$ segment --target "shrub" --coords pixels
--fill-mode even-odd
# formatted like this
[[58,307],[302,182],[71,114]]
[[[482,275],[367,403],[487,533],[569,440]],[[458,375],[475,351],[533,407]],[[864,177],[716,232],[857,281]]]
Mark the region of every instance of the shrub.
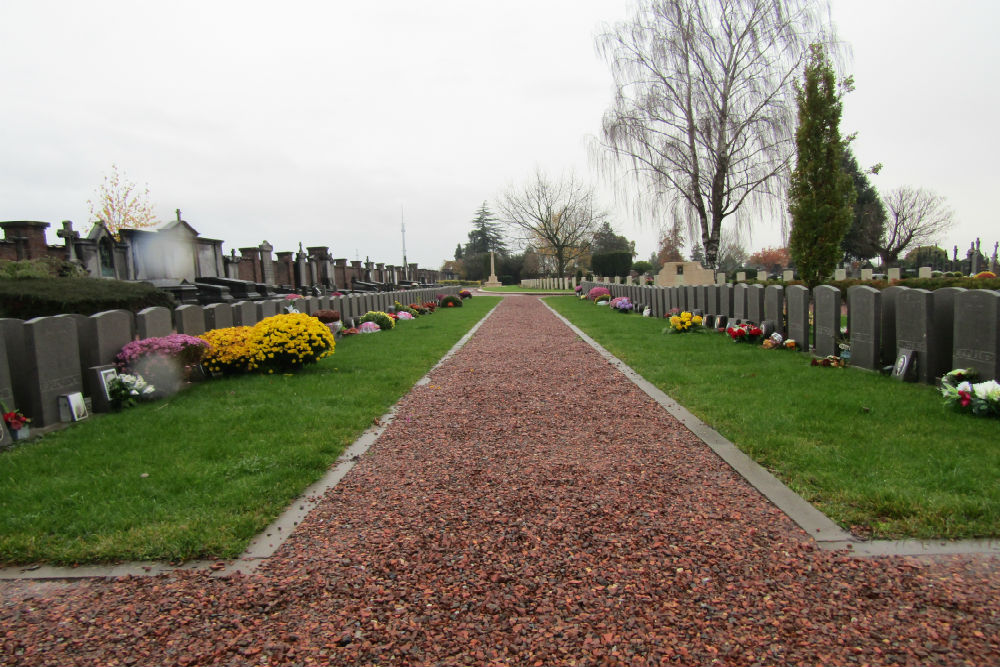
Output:
[[634,305],[631,301],[629,297],[622,296],[614,298],[610,302],[610,307],[622,313],[629,313],[634,309]]
[[199,336],[211,345],[211,350],[203,357],[202,364],[206,370],[215,373],[220,373],[229,375],[247,372],[250,368],[250,360],[253,354],[252,341],[253,326],[239,326],[211,330]]
[[428,308],[420,304],[412,303],[407,307],[411,312],[415,312],[419,315],[427,315],[430,311]]
[[[692,326],[699,326],[704,322],[701,316],[694,315],[690,312],[686,311],[680,312],[672,312],[679,309],[671,309],[672,313],[669,318],[671,333],[683,333],[691,330]],[[693,329],[696,331],[699,329]]]
[[394,328],[395,324],[395,320],[387,313],[380,311],[369,311],[359,319],[359,324],[362,324],[366,322],[374,322],[382,330],[389,330]]
[[471,298],[472,296],[472,292],[466,289],[462,289],[459,293],[460,298],[464,300],[464,299]]
[[598,286],[590,289],[588,293],[587,298],[595,302],[599,296],[608,296],[610,299],[610,292],[607,288]]
[[335,344],[334,337],[327,326],[314,317],[300,313],[289,313],[266,318],[252,327],[233,327],[211,330],[200,337],[212,345],[212,349],[203,360],[204,367],[212,373],[234,374],[255,371],[268,372],[293,370],[307,363],[313,363],[333,353]]
[[0,261],[0,277],[13,279],[61,277],[66,278],[85,278],[90,276],[80,264],[48,257],[30,260],[10,261]]
[[90,315],[111,309],[123,309],[135,312],[147,307],[158,306],[172,308],[176,305],[171,295],[156,288],[148,283],[89,278],[67,278],[41,277],[37,278],[0,279],[0,316],[24,319],[62,314],[75,314]]
[[257,370],[269,372],[294,370],[308,363],[314,363],[334,353],[335,343],[334,337],[327,326],[314,317],[301,313],[289,313],[266,318],[255,325],[251,335],[251,349],[253,354],[249,366],[250,370]]
[[413,305],[407,306],[402,305],[399,301],[396,301],[394,305],[395,305],[397,316],[402,313],[408,313],[412,317],[416,317],[420,315],[420,311],[416,309]]
[[156,387],[158,396],[166,395],[174,393],[188,374],[188,368],[200,362],[209,350],[211,345],[204,339],[182,334],[172,334],[162,337],[154,337],[133,341],[125,345],[115,358],[119,372],[137,374]]
[[422,304],[425,309],[427,309],[428,313],[433,313],[436,309],[438,305],[436,301],[429,301]]
[[125,345],[115,358],[119,368],[124,370],[133,369],[135,365],[142,357],[151,356],[163,356],[175,359],[184,366],[188,366],[198,363],[209,349],[209,345],[204,339],[183,334],[172,334],[162,337],[152,337],[131,342]]
[[440,300],[439,305],[443,308],[458,307],[462,307],[462,300],[458,296],[452,295],[444,295]]
[[341,321],[341,313],[336,310],[330,310],[322,309],[315,312],[314,316],[322,322],[327,324]]

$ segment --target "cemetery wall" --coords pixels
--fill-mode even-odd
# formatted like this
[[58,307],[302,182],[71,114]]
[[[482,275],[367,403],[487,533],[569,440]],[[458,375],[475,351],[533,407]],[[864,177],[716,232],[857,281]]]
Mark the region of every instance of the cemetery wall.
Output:
[[107,410],[107,404],[101,401],[100,371],[113,366],[115,355],[131,340],[182,333],[196,336],[212,329],[233,326],[250,326],[267,317],[280,313],[289,303],[301,312],[312,314],[321,309],[339,310],[346,324],[370,310],[388,310],[397,300],[405,304],[435,300],[439,294],[457,294],[460,288],[455,286],[437,286],[397,291],[302,298],[293,300],[277,299],[212,304],[207,306],[183,305],[172,310],[160,307],[147,308],[137,313],[121,310],[108,311],[91,316],[67,315],[34,318],[26,321],[10,318],[0,318],[0,396],[9,411],[19,407],[32,421],[32,427],[43,428],[59,422],[59,396],[79,392],[92,399],[94,411]]
[[[641,287],[609,281],[586,281],[581,284],[584,294],[597,285],[607,287],[613,296],[630,296],[640,312],[647,305],[654,317],[664,317],[673,307],[703,315],[706,326],[721,328],[732,322],[772,323],[774,330],[795,340],[801,348],[818,356],[844,356],[852,366],[876,372],[894,366],[903,355],[909,362],[904,379],[932,383],[954,368],[974,368],[981,380],[1000,379],[1000,291],[951,287],[931,291],[894,285],[881,291],[868,286],[850,286],[844,300],[839,288],[823,284],[812,290],[802,286],[727,284],[697,286]],[[842,316],[847,315],[847,328],[841,328]]]
[[193,283],[202,278],[225,278],[293,289],[304,289],[315,286],[329,290],[382,289],[409,283],[436,284],[441,278],[440,271],[421,268],[412,263],[405,267],[367,260],[348,263],[346,259],[333,259],[327,246],[299,247],[298,251],[282,251],[272,258],[274,248],[265,241],[260,246],[241,248],[224,255],[222,240],[201,237],[177,212],[177,219],[155,229],[125,229],[117,240],[102,223],[96,223],[85,237],[73,229],[72,222],[65,221],[57,233],[64,245],[48,245],[45,234],[51,223],[36,221],[0,221],[5,236],[0,242],[0,260],[28,260],[49,258],[79,263],[93,277],[105,277],[126,280],[147,280],[159,285],[184,282]]

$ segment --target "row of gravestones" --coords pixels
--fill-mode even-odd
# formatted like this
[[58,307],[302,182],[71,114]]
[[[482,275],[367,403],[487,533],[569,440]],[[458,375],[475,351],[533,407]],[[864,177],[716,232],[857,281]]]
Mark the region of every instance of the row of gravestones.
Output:
[[521,287],[540,289],[557,289],[561,290],[572,289],[577,285],[577,278],[550,278],[528,279],[521,279]]
[[79,392],[91,398],[93,410],[99,412],[108,410],[100,372],[112,366],[115,357],[126,344],[136,338],[160,337],[175,333],[198,335],[212,329],[254,324],[263,319],[283,312],[290,305],[300,312],[312,314],[321,309],[339,310],[346,325],[370,310],[388,310],[397,300],[404,304],[436,300],[437,294],[457,294],[457,286],[395,292],[353,294],[336,297],[309,297],[293,300],[242,301],[230,304],[213,304],[206,306],[184,305],[172,310],[160,307],[147,308],[135,314],[125,310],[106,311],[92,316],[62,315],[26,320],[0,317],[0,398],[9,411],[18,408],[32,419],[32,426],[45,427],[60,421],[59,396]]
[[[852,286],[847,293],[848,327],[852,365],[876,371],[892,365],[903,352],[910,361],[908,368],[918,380],[930,383],[954,368],[974,368],[981,380],[1000,379],[1000,291],[944,288],[933,291],[895,286],[880,290],[867,286]],[[842,297],[839,289],[828,285],[817,286],[812,292],[802,285],[711,285],[668,287],[652,287],[605,284],[613,296],[628,296],[636,305],[649,307],[653,316],[661,317],[673,309],[696,311],[706,316],[706,326],[715,326],[730,320],[755,323],[772,322],[777,332],[821,356],[838,355],[841,330]],[[584,294],[598,283],[583,283]],[[810,311],[815,322],[810,328]]]

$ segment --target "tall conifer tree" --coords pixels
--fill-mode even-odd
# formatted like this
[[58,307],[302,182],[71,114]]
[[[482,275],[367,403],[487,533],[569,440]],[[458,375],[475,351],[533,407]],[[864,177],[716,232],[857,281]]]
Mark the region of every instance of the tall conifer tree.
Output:
[[821,45],[813,44],[804,72],[804,84],[797,88],[798,126],[796,133],[797,161],[791,179],[789,201],[792,225],[789,241],[789,249],[801,279],[812,288],[831,273],[841,255],[841,241],[852,224],[855,193],[851,177],[843,168],[844,142],[841,138],[839,127],[842,111],[842,103],[836,89],[836,77]]

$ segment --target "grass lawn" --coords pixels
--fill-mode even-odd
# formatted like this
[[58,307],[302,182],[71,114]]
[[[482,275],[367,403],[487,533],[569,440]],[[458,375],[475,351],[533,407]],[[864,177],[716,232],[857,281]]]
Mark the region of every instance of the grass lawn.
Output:
[[445,352],[498,302],[498,297],[477,297],[465,301],[463,308],[447,309],[400,324],[392,331],[346,338],[337,343],[335,354],[292,375],[254,375],[217,379],[200,383],[167,400],[137,406],[117,414],[95,415],[82,423],[0,454],[0,564],[43,562],[59,564],[155,559],[233,558],[307,486],[321,477],[348,444],[412,387]]
[[856,526],[878,538],[1000,538],[1000,420],[961,415],[946,408],[937,389],[926,385],[906,384],[863,370],[811,367],[808,354],[768,350],[750,344],[735,344],[724,335],[709,332],[663,335],[667,320],[617,314],[575,298],[553,297],[546,301],[627,364],[710,425],[845,528]]
[[481,291],[499,293],[512,292],[516,293],[526,292],[548,293],[563,292],[567,294],[572,294],[574,290],[566,290],[550,288],[538,288],[522,287],[518,285],[505,285],[496,287],[481,287]]

